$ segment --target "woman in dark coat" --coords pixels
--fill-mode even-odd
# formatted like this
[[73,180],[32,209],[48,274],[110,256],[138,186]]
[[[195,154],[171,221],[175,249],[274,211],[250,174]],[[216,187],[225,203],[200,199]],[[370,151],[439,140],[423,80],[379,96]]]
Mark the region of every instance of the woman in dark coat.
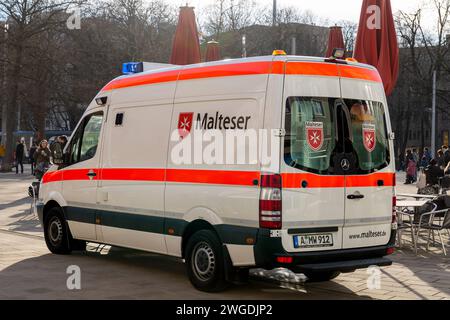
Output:
[[49,148],[48,149],[48,144],[47,140],[42,140],[40,144],[39,143],[39,147],[34,154],[34,158],[36,163],[36,169],[35,171],[36,175],[36,179],[41,180],[43,175],[48,169],[50,165],[51,152]]

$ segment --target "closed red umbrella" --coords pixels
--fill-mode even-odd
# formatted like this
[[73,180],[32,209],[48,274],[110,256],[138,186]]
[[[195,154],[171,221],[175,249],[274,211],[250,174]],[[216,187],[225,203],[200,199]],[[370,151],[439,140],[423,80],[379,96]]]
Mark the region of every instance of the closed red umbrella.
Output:
[[345,45],[342,30],[342,28],[338,26],[332,26],[334,27],[330,27],[328,43],[328,48],[326,53],[326,57],[331,57],[335,48],[345,49]]
[[170,64],[181,65],[193,64],[201,62],[201,57],[197,26],[195,17],[194,8],[186,6],[180,8],[179,19],[174,38],[172,52],[170,60]]
[[213,40],[207,43],[207,46],[206,50],[205,59],[206,62],[215,61],[221,60],[220,54],[220,50],[219,43]]
[[355,49],[354,54],[354,58],[360,62],[369,64],[375,66],[378,70],[382,78],[386,94],[390,96],[395,86],[397,81],[399,69],[399,52],[397,40],[397,36],[392,12],[390,0],[364,0],[363,2]]

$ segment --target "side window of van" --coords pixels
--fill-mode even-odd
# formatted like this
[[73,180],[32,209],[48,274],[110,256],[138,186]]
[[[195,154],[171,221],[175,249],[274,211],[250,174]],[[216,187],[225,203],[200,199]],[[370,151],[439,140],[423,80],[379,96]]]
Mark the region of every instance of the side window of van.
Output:
[[101,112],[87,116],[75,134],[72,140],[70,148],[70,164],[74,164],[80,162],[88,160],[94,157],[96,153],[100,135],[103,119],[103,113]]

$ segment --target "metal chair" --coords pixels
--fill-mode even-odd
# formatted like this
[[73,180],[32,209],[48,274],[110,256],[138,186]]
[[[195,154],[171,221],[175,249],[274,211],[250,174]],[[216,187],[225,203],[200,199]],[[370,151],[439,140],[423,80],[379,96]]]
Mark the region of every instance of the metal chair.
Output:
[[[431,237],[431,233],[433,233],[433,238],[434,238],[434,233],[437,231],[441,244],[445,256],[447,253],[441,232],[441,231],[450,229],[450,209],[442,209],[444,210],[439,210],[421,214],[417,228],[415,244],[415,250],[417,255],[417,246],[419,239],[420,233],[423,229],[428,231],[427,247],[428,252],[429,248]],[[434,242],[436,241],[433,239]]]
[[[406,209],[400,210],[395,210],[397,217],[397,242],[399,247],[403,246],[402,245],[402,239],[403,231],[409,229],[410,229],[413,244],[414,244],[415,247],[414,225],[413,220],[414,222],[414,212],[412,212],[405,208]],[[404,218],[406,217],[407,219]]]

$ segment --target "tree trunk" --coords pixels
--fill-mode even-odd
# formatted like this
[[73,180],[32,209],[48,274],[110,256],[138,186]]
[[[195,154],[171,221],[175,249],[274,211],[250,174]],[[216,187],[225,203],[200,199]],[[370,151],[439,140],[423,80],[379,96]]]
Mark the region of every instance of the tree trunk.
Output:
[[21,71],[21,67],[23,55],[23,44],[24,43],[20,42],[16,47],[16,57],[10,78],[10,95],[8,100],[7,107],[8,120],[6,126],[6,150],[5,157],[2,163],[1,171],[7,172],[11,171],[14,158],[15,143],[14,134],[14,129],[16,122],[17,117],[16,113],[18,108],[19,86],[20,77]]

